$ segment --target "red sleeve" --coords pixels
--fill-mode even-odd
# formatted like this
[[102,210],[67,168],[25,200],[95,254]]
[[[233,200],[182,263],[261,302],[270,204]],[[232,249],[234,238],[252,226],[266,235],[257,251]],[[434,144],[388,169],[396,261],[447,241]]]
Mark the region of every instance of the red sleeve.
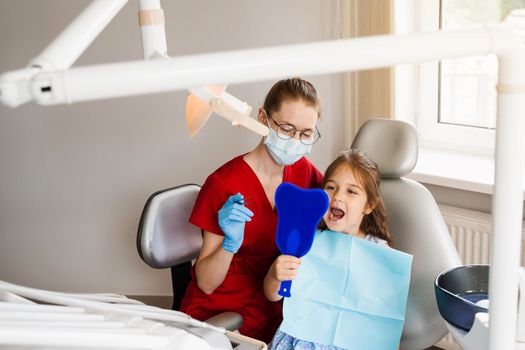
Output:
[[324,177],[323,175],[308,158],[304,157],[303,156],[304,161],[304,165],[301,165],[307,168],[307,173],[309,177],[309,188],[320,188]]
[[320,188],[324,177],[323,175],[313,164],[311,165],[313,169],[312,173],[311,182],[310,188]]
[[207,178],[198,195],[189,220],[190,223],[197,226],[206,231],[220,235],[224,235],[218,224],[218,211],[223,205],[229,195],[225,190],[225,188],[219,176],[215,173],[213,173]]

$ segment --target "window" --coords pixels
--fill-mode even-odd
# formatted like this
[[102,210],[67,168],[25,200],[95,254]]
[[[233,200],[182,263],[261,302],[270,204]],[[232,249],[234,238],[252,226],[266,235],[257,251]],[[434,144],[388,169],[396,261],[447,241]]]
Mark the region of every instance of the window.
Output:
[[[497,58],[493,55],[461,58],[453,60],[444,60],[440,63],[439,82],[439,122],[482,128],[495,129],[497,97],[496,91],[498,64]],[[441,0],[440,13],[440,28],[444,30],[451,30],[484,25],[494,25],[500,23],[508,14],[511,10],[525,6],[525,0],[492,0],[488,1],[470,0]]]
[[[458,150],[472,153],[489,155],[493,153],[495,132],[494,131],[497,110],[496,91],[498,62],[495,55],[466,57],[458,59],[422,64],[413,69],[413,74],[396,73],[396,94],[396,101],[404,104],[403,95],[407,101],[407,91],[412,91],[415,104],[414,110],[404,110],[402,105],[396,109],[397,114],[412,114],[420,132],[422,146]],[[397,0],[396,14],[405,14],[396,18],[396,29],[402,28],[397,32],[410,31],[454,30],[498,24],[514,9],[525,7],[525,0],[445,0],[435,1]],[[398,25],[397,21],[407,21],[407,13],[411,13],[414,19],[411,25]],[[407,79],[415,80],[411,89]]]

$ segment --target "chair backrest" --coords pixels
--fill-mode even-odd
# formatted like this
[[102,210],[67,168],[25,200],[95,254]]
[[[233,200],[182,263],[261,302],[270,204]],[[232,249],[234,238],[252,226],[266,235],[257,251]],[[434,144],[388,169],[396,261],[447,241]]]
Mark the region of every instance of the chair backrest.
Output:
[[202,244],[201,229],[188,222],[193,207],[197,196],[200,190],[200,186],[193,184],[188,184],[156,192],[150,196],[145,205],[140,220],[137,238],[137,247],[139,255],[145,263],[154,268],[171,268],[174,298],[173,309],[178,309],[183,295],[190,280],[189,271],[191,267],[191,260],[197,258]]
[[401,341],[401,349],[424,349],[431,346],[441,339],[447,332],[446,326],[438,310],[433,286],[434,280],[438,274],[453,267],[461,265],[460,259],[439,209],[432,195],[425,187],[413,180],[402,178],[413,170],[417,161],[418,149],[418,141],[417,132],[413,125],[400,121],[388,119],[372,119],[363,124],[353,140],[352,147],[362,150],[377,163],[381,176],[381,189],[387,212],[388,226],[392,236],[394,248],[413,255],[412,273],[406,313],[405,324]]

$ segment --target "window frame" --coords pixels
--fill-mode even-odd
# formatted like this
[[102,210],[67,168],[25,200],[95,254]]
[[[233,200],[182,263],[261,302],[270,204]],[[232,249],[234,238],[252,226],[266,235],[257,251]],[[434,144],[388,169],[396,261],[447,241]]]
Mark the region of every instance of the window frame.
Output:
[[[440,111],[439,98],[439,88],[440,62],[431,62],[417,65],[416,64],[414,76],[416,80],[413,98],[416,104],[414,115],[414,121],[420,133],[420,142],[423,147],[446,149],[461,152],[490,156],[494,154],[495,130],[471,126],[448,124],[439,122]],[[440,30],[441,1],[427,1],[409,0],[415,2],[414,10],[415,20],[414,31],[423,32]]]

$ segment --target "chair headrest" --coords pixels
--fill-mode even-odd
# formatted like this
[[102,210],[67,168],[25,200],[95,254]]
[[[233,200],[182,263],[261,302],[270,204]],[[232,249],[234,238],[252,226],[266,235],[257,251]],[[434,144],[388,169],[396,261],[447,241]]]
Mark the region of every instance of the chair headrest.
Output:
[[382,178],[398,178],[408,174],[413,170],[416,164],[418,156],[418,137],[416,129],[412,124],[398,120],[388,119],[370,119],[363,124],[358,131],[351,145],[352,148],[357,148],[364,152],[376,162],[378,166],[380,174]]
[[202,243],[201,229],[187,222],[191,213],[197,196],[201,187],[192,183],[176,187],[156,192],[150,196],[144,207],[140,220],[137,238],[137,247],[140,257],[150,266],[154,268],[166,268],[190,261],[198,256]]

